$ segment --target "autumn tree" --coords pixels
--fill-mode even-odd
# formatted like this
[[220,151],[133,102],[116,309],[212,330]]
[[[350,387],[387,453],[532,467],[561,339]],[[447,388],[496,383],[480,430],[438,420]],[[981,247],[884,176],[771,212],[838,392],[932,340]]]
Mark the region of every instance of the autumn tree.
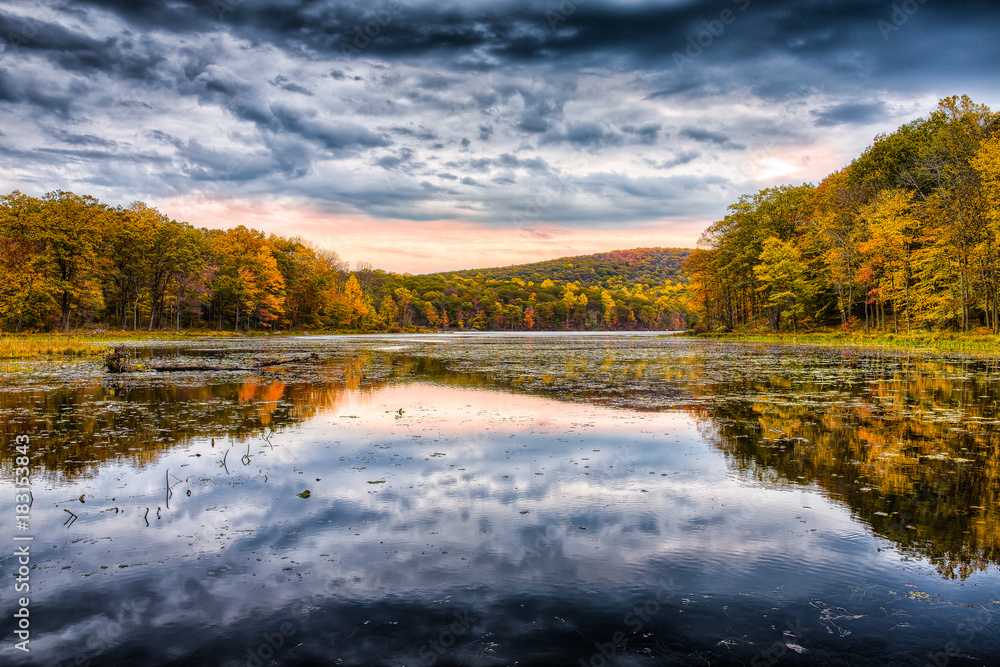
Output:
[[754,269],[762,296],[769,312],[769,320],[772,330],[777,331],[783,318],[792,321],[793,331],[797,331],[798,323],[805,313],[804,304],[811,295],[812,287],[807,279],[807,268],[797,247],[790,241],[784,241],[774,236],[765,240],[760,257],[760,262]]
[[103,307],[103,298],[97,278],[99,257],[107,254],[107,248],[102,248],[106,208],[93,197],[76,195],[70,192],[58,191],[45,194],[39,214],[38,237],[43,247],[41,262],[46,282],[58,305],[60,316],[60,328],[68,333],[73,312],[84,311],[92,314]]
[[0,321],[5,329],[19,332],[26,323],[30,326],[44,325],[46,314],[54,308],[55,304],[46,273],[44,252],[45,248],[41,226],[41,200],[23,194],[16,190],[0,198]]
[[241,317],[245,320],[244,327],[248,330],[254,323],[263,327],[272,327],[282,314],[285,295],[285,285],[269,242],[260,232],[241,225],[214,235],[211,248],[218,264],[218,269],[213,281],[213,292],[220,305],[219,318],[226,306],[232,306],[234,330],[239,331]]

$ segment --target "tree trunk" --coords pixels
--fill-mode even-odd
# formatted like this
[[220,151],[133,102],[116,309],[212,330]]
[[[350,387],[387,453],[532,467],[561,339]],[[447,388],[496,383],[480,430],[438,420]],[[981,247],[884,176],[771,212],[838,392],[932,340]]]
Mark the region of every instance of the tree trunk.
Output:
[[909,250],[907,247],[907,256],[906,265],[904,273],[905,309],[906,307],[906,325],[907,333],[911,332],[910,300],[909,288],[911,269],[909,259]]
[[68,333],[69,329],[69,296],[68,292],[64,290],[61,297],[61,306],[62,316],[61,327],[64,333]]

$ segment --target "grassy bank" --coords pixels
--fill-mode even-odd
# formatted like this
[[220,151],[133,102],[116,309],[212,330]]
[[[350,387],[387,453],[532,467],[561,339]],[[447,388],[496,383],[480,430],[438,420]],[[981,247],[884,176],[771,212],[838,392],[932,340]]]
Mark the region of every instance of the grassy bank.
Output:
[[904,349],[927,349],[951,352],[983,354],[1000,354],[1000,336],[983,332],[958,333],[954,332],[918,332],[908,334],[848,332],[834,330],[794,334],[790,333],[719,333],[683,334],[687,337],[748,342],[810,344],[840,346],[882,347]]
[[159,340],[184,339],[196,336],[233,336],[231,332],[202,331],[177,333],[173,332],[113,332],[63,334],[57,333],[4,334],[0,336],[0,359],[10,359],[53,356],[69,356],[74,357],[103,354],[110,343],[126,340],[143,340],[154,339]]
[[0,339],[0,358],[7,359],[49,356],[82,356],[102,353],[107,344],[100,344],[91,337],[83,336],[48,334],[29,334],[27,335],[3,335]]
[[[13,359],[52,356],[70,356],[74,357],[103,354],[112,343],[124,341],[163,340],[185,340],[194,338],[271,337],[303,335],[304,330],[284,331],[280,333],[259,331],[241,332],[193,329],[179,332],[167,331],[106,331],[67,334],[55,333],[0,334],[0,359]],[[341,334],[386,333],[382,332],[344,330],[313,330],[308,331],[314,335]],[[421,327],[407,327],[403,333],[420,333],[428,331]]]

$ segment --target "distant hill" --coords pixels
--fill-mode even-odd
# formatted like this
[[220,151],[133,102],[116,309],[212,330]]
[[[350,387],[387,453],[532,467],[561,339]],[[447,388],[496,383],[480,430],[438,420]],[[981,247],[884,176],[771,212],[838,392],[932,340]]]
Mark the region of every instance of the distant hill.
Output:
[[582,288],[597,286],[608,288],[625,284],[641,283],[652,286],[669,281],[676,283],[687,283],[687,278],[682,268],[683,263],[693,250],[686,248],[657,248],[620,250],[590,255],[573,256],[521,265],[482,269],[469,269],[440,273],[444,277],[480,278],[484,280],[510,281],[516,278],[528,282],[540,283],[547,279],[558,283],[579,282]]
[[588,255],[569,257],[515,266],[464,270],[417,275],[377,272],[366,292],[392,295],[396,310],[390,317],[403,325],[414,324],[431,328],[456,328],[484,330],[593,330],[686,329],[696,321],[689,306],[687,277],[681,266],[693,250],[677,248],[638,248]]

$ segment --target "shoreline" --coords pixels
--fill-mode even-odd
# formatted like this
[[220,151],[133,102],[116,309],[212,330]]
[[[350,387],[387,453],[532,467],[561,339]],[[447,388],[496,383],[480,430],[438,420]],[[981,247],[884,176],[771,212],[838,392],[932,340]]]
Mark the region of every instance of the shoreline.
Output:
[[689,339],[712,340],[752,343],[787,344],[801,344],[836,347],[856,347],[948,352],[994,356],[1000,354],[1000,335],[985,333],[936,332],[906,333],[883,333],[838,332],[774,333],[681,333],[679,337]]
[[271,332],[238,332],[210,330],[162,331],[100,331],[89,333],[5,333],[0,336],[0,359],[8,360],[59,356],[78,357],[104,354],[112,343],[126,341],[158,341],[230,338],[283,338],[297,336],[318,336],[347,335],[354,336],[451,333],[507,333],[512,335],[595,333],[629,333],[676,337],[681,339],[751,343],[863,348],[899,349],[995,356],[1000,355],[1000,335],[978,332],[927,332],[904,334],[827,331],[799,333],[712,333],[629,331],[475,331],[414,328],[406,331],[311,330]]

